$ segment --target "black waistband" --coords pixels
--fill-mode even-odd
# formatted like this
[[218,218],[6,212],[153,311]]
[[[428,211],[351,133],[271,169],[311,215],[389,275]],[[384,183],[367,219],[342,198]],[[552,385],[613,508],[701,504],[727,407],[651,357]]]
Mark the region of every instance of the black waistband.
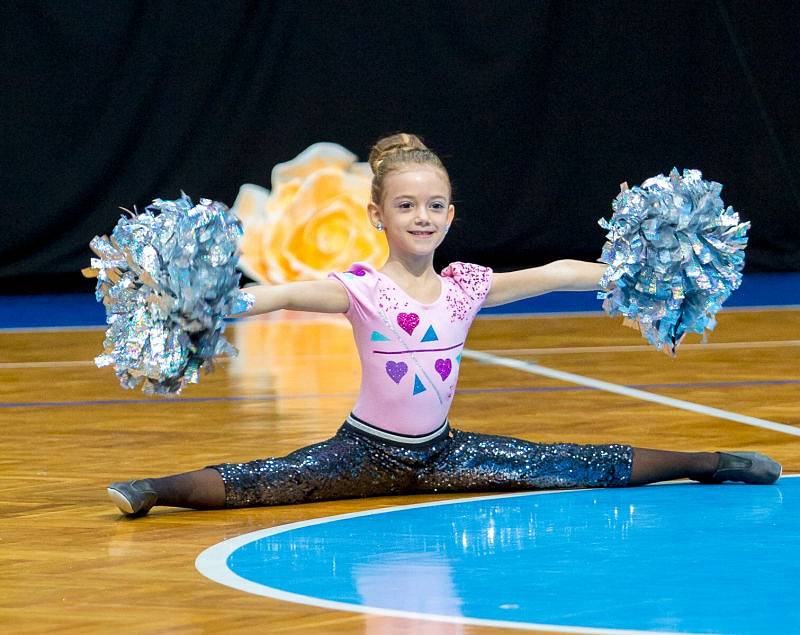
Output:
[[351,430],[393,445],[415,448],[421,448],[435,443],[446,437],[449,432],[449,421],[445,420],[436,430],[420,435],[407,435],[382,429],[367,422],[351,413],[344,422],[344,426]]

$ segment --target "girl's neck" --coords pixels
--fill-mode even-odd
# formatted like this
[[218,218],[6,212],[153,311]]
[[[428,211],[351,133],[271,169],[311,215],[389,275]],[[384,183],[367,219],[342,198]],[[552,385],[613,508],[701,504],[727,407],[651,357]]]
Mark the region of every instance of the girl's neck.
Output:
[[431,255],[418,258],[401,258],[390,254],[388,259],[380,270],[383,273],[394,279],[405,280],[411,278],[422,280],[429,278],[436,277],[436,273],[433,267],[433,256]]
[[394,258],[390,255],[389,259],[379,272],[391,279],[395,285],[405,292],[405,294],[417,302],[424,305],[431,305],[441,297],[443,284],[433,267],[432,256],[423,262],[422,260],[414,260],[410,262],[406,260]]

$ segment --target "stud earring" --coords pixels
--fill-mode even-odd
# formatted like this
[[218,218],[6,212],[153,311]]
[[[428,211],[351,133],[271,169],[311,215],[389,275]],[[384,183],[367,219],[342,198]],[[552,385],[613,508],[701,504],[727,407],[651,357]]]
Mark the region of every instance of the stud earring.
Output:
[[379,231],[383,231],[384,227],[384,225],[380,222],[379,221],[376,225],[376,229]]

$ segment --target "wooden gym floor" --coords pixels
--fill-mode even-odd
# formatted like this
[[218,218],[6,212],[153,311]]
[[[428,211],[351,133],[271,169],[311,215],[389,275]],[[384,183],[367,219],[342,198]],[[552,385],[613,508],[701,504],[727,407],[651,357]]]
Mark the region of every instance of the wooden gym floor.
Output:
[[[96,369],[91,360],[102,349],[103,329],[0,331],[0,629],[4,632],[325,632],[452,633],[489,631],[472,627],[341,612],[276,601],[219,585],[196,572],[194,558],[206,547],[242,533],[309,518],[443,498],[435,496],[364,499],[271,508],[202,512],[157,507],[148,517],[129,521],[107,500],[105,487],[110,481],[183,472],[210,464],[279,455],[332,435],[354,402],[359,382],[359,367],[348,324],[344,319],[283,313],[237,324],[227,332],[242,353],[171,401],[120,389],[111,369]],[[475,322],[466,348],[495,356],[479,361],[465,354],[451,420],[456,427],[544,441],[613,442],[675,450],[750,449],[768,453],[784,464],[784,474],[800,472],[800,407],[800,309],[724,310],[707,346],[687,340],[675,360],[655,352],[634,332],[599,314],[577,316],[481,317]],[[787,426],[768,429],[489,363],[496,360],[525,360],[543,366]]]

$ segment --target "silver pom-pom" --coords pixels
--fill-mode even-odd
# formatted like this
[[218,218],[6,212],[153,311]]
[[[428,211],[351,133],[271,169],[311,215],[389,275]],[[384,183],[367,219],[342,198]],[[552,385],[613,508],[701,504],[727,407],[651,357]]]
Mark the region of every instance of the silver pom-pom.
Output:
[[96,255],[85,275],[97,275],[96,298],[105,305],[109,327],[104,342],[105,352],[94,359],[98,367],[114,365],[122,387],[132,389],[143,383],[144,393],[178,394],[187,383],[198,383],[201,368],[207,372],[213,369],[212,357],[222,354],[236,354],[236,350],[222,335],[225,328],[224,317],[247,304],[247,299],[238,290],[240,275],[236,270],[241,224],[223,203],[203,199],[195,204],[182,192],[181,199],[165,201],[157,198],[143,213],[121,218],[110,237],[94,237],[89,246]]
[[658,175],[628,190],[626,183],[612,204],[614,212],[610,220],[600,219],[599,224],[609,232],[600,260],[609,265],[601,280],[603,307],[609,315],[624,315],[627,325],[638,328],[651,344],[672,354],[685,334],[691,332],[704,334],[716,326],[715,316],[732,291],[740,287],[749,222],[740,223],[738,215],[731,207],[725,207],[720,197],[722,186],[718,183],[703,180],[699,170],[684,170],[682,177],[674,167],[669,176]]

